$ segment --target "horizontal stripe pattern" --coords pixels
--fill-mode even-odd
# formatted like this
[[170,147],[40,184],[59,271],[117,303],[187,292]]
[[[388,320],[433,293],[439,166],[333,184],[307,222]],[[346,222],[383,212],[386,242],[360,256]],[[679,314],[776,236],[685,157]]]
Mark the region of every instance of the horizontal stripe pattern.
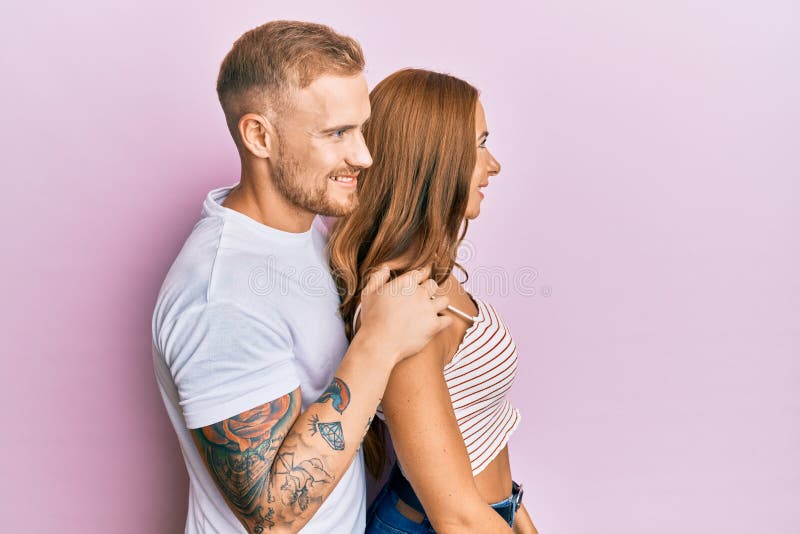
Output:
[[454,411],[470,459],[473,475],[480,473],[506,445],[509,437],[519,424],[520,415],[506,397],[516,375],[518,356],[516,347],[507,328],[493,307],[479,299],[474,299],[479,311],[472,325],[466,332],[458,349],[451,360],[444,368],[444,376],[449,390]]
[[[516,375],[518,355],[517,350],[508,330],[493,307],[479,299],[474,299],[478,308],[478,314],[466,332],[454,356],[444,367],[444,375],[457,421],[470,459],[473,475],[480,473],[506,445],[509,437],[518,426],[520,419],[519,411],[512,406],[506,396]],[[377,410],[377,417],[385,419],[380,405]]]

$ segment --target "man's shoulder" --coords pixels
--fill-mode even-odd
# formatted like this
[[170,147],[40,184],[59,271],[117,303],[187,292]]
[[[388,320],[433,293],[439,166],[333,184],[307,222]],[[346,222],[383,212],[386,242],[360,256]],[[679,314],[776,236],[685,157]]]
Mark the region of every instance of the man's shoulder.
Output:
[[219,217],[204,217],[197,222],[178,253],[167,273],[157,296],[153,319],[153,333],[155,338],[161,326],[171,321],[182,311],[204,305],[207,301],[208,288],[219,247],[224,223]]
[[243,312],[258,307],[263,317],[277,292],[263,290],[276,284],[275,279],[282,278],[281,251],[263,243],[253,244],[237,225],[222,217],[210,216],[198,221],[175,259],[166,276],[159,292],[153,318],[154,337],[162,325],[170,323],[187,312],[197,311],[210,307],[222,309],[236,308]]
[[175,259],[166,276],[162,292],[166,289],[188,289],[199,284],[207,284],[219,252],[224,228],[224,221],[218,217],[206,217],[197,222]]

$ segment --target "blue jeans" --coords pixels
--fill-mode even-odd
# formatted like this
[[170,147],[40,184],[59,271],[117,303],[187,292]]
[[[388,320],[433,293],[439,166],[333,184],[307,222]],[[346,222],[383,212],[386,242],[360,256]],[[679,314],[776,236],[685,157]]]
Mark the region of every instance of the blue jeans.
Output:
[[[367,523],[365,534],[436,534],[427,516],[419,505],[418,499],[409,495],[410,485],[403,479],[398,481],[396,477],[402,477],[396,465],[389,480],[384,486],[367,512]],[[506,499],[490,506],[494,509],[508,522],[509,526],[513,526],[515,512],[519,507],[521,499],[521,488],[514,483],[512,494]],[[421,523],[416,522],[398,511],[396,505],[401,498],[398,493],[402,493],[404,502],[419,511],[425,516]]]

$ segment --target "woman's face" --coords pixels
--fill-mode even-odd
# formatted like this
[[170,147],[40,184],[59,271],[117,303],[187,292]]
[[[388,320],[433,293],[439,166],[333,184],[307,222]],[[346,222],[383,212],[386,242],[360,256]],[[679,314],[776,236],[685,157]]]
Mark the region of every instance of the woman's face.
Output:
[[465,215],[466,219],[475,219],[480,213],[480,205],[484,197],[484,193],[480,190],[489,185],[489,177],[498,174],[501,168],[500,164],[492,155],[487,147],[486,142],[488,135],[488,130],[484,110],[479,100],[476,104],[475,125],[475,140],[477,153],[475,166],[470,183],[469,197]]

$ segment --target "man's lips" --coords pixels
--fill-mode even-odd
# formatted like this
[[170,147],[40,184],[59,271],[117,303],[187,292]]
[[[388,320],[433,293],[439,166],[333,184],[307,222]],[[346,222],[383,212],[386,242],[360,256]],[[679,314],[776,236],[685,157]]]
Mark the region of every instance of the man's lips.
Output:
[[339,174],[330,176],[329,178],[336,183],[345,186],[353,186],[357,184],[358,172],[353,174]]

